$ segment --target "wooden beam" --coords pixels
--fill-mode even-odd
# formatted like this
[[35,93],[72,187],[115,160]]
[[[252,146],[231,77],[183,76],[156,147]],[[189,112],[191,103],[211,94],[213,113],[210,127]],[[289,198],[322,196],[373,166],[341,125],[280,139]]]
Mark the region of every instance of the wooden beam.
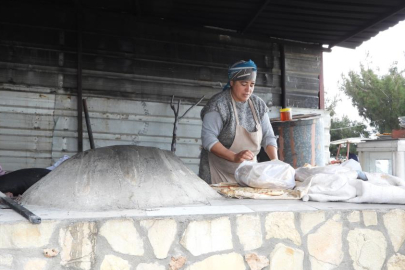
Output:
[[80,0],[76,0],[77,30],[77,117],[78,125],[77,129],[78,135],[78,152],[83,152],[83,125],[82,116],[83,112],[82,101],[82,12],[80,2]]
[[323,52],[320,53],[321,55],[320,59],[321,63],[320,67],[319,82],[319,109],[325,109],[324,91],[324,83],[323,60]]
[[254,22],[257,18],[267,6],[271,0],[265,0],[260,8],[255,14],[242,31],[242,33],[245,33]]
[[281,79],[281,102],[282,108],[286,108],[287,107],[286,88],[286,79],[285,60],[285,45],[283,44],[279,44],[280,48],[280,62],[281,76],[280,81]]
[[390,11],[385,13],[381,16],[376,19],[371,21],[366,25],[362,27],[358,28],[350,33],[339,40],[329,44],[329,48],[331,48],[334,46],[338,45],[338,44],[348,40],[349,39],[366,30],[371,28],[381,22],[385,20],[389,19],[395,15],[404,11],[405,11],[405,2],[404,2],[400,5],[390,10]]

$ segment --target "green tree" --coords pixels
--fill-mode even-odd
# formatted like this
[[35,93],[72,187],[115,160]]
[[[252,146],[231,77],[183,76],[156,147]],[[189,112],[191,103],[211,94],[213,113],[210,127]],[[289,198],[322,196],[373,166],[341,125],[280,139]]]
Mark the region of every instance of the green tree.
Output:
[[[330,129],[331,141],[340,140],[340,139],[356,137],[361,137],[368,138],[370,134],[367,130],[367,126],[357,121],[351,121],[348,116],[344,115],[341,119],[336,116],[336,106],[342,100],[336,94],[332,99],[326,98],[326,110],[330,111],[331,119],[331,127]],[[330,145],[330,153],[335,156],[337,152],[338,145]],[[350,152],[357,153],[357,149],[356,145],[351,144],[350,148]],[[342,148],[340,152],[342,155],[346,155],[347,148]]]
[[[340,140],[340,139],[358,137],[369,138],[370,133],[366,130],[367,126],[357,121],[351,121],[348,116],[344,115],[342,119],[334,118],[331,119],[331,130],[330,128],[331,141]],[[338,145],[330,145],[330,153],[336,156]],[[350,152],[357,153],[357,146],[351,143],[350,148]],[[347,154],[347,148],[343,148],[340,150],[340,154],[345,155]]]
[[404,71],[398,71],[397,64],[395,63],[389,70],[388,74],[381,76],[377,75],[372,69],[360,65],[360,74],[353,71],[349,72],[347,76],[342,76],[343,82],[341,88],[352,100],[353,105],[357,107],[359,115],[370,121],[370,125],[376,128],[380,133],[389,132],[393,129],[399,129],[398,117],[405,115],[405,82]]

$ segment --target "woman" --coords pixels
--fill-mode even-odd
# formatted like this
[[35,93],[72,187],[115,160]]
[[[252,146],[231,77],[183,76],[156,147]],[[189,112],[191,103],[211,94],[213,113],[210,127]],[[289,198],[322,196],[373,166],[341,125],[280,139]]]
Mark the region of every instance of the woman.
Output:
[[202,139],[203,149],[201,155],[199,176],[208,183],[235,182],[234,173],[237,167],[245,160],[256,160],[256,156],[259,152],[262,145],[271,160],[278,159],[277,154],[277,146],[276,139],[267,114],[268,109],[264,101],[253,93],[257,72],[257,68],[254,62],[250,60],[248,61],[240,61],[231,66],[228,71],[228,82],[221,93],[214,95],[208,102],[201,112],[201,117],[203,121],[202,132]]

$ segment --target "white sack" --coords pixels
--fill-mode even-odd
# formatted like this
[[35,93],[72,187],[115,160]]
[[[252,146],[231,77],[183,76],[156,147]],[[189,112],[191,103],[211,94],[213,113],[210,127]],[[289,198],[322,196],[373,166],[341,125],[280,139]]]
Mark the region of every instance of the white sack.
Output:
[[362,171],[362,167],[361,167],[360,163],[352,159],[348,159],[350,160],[347,160],[340,164],[340,166],[351,169],[352,170],[358,171]]
[[302,199],[306,201],[309,200],[322,202],[333,201],[344,201],[356,197],[356,188],[349,184],[350,179],[347,175],[343,174],[318,174],[311,177],[312,182],[308,192],[307,198]]
[[245,161],[241,163],[235,172],[235,178],[237,182],[240,186],[246,186],[258,188],[281,189],[290,189],[294,188],[295,184],[295,169],[288,164],[278,160],[274,160],[272,161],[258,163],[250,161]]
[[371,183],[367,181],[356,180],[352,180],[351,185],[355,187],[357,192],[356,197],[350,199],[346,202],[357,203],[382,203],[401,204],[405,204],[405,186],[384,185],[384,186]]
[[331,175],[338,174],[342,174],[355,179],[357,178],[358,173],[349,166],[342,166],[339,164],[332,164],[334,165],[330,165],[319,167],[301,167],[296,169],[295,172],[295,179],[298,181],[304,181],[308,178],[309,178],[318,174],[327,174]]

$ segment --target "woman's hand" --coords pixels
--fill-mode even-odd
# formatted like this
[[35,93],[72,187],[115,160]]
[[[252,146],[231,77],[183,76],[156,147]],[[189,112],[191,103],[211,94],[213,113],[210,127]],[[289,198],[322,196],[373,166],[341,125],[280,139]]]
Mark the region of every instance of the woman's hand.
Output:
[[220,157],[232,162],[239,163],[243,162],[245,160],[253,160],[255,155],[249,150],[244,150],[238,153],[235,153],[226,148],[219,142],[218,142],[211,148],[211,152],[219,157]]
[[236,154],[235,154],[233,162],[238,163],[240,163],[246,160],[253,160],[254,158],[254,153],[249,150],[244,150],[240,152]]

